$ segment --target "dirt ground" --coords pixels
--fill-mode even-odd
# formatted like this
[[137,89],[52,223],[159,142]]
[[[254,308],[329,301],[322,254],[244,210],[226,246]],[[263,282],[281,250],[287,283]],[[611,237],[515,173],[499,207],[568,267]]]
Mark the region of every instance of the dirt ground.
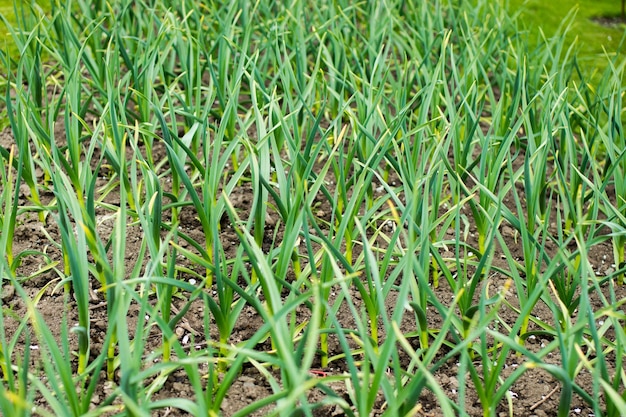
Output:
[[[52,266],[63,261],[57,245],[61,239],[53,216],[49,214],[43,224],[34,212],[20,215],[14,242],[14,253],[32,250],[38,253],[25,257],[18,271],[20,276],[37,275],[22,284],[32,298],[43,292],[36,306],[46,319],[55,337],[60,338],[61,312],[66,311],[68,323],[77,322],[77,313],[72,301],[65,301],[59,275]],[[511,403],[516,417],[554,416],[559,404],[560,383],[542,369],[529,369],[511,388]],[[270,383],[251,365],[246,365],[224,401],[221,410],[224,416],[230,416],[245,406],[272,394]],[[191,349],[201,349],[206,338],[217,339],[215,327],[205,328],[201,303],[195,303],[175,330]],[[101,294],[94,292],[91,304],[91,328],[92,354],[97,354],[101,349],[107,326],[106,305]],[[18,319],[26,314],[26,305],[9,285],[2,288],[2,306],[12,312],[7,318],[5,331],[9,338],[17,331]],[[155,399],[178,398],[193,398],[194,393],[183,371],[177,371],[171,375],[163,388],[156,394]],[[249,339],[263,324],[262,320],[251,307],[245,307],[231,338],[232,344]],[[452,360],[436,372],[435,378],[447,394],[454,399],[459,394],[458,363]],[[590,248],[590,261],[599,276],[611,272],[613,255],[609,241]],[[241,217],[246,219],[251,205],[250,186],[245,183],[233,192],[231,198]],[[430,391],[425,390],[416,407],[417,416],[438,416],[442,413],[436,398]],[[142,239],[142,231],[138,226],[128,228],[126,260],[131,265],[135,263]],[[191,237],[202,237],[201,226],[190,208],[181,212],[182,226]],[[511,227],[503,224],[500,230],[509,249],[516,258],[523,259],[523,253],[518,239]],[[222,228],[220,238],[229,255],[234,256],[239,240],[232,226],[226,223]],[[468,376],[465,408],[470,416],[481,416],[483,412]],[[104,237],[113,230],[112,220],[102,206],[97,212],[100,232]],[[592,416],[594,411],[575,394],[571,406],[571,415]],[[525,358],[510,354],[502,376],[506,377],[524,363]],[[517,313],[503,303],[499,312],[500,321],[511,324],[517,319]],[[526,340],[526,347],[532,351],[538,351],[552,340],[532,336]],[[593,392],[591,375],[584,370],[576,377],[576,381],[586,392]],[[451,300],[454,295],[443,279],[440,286],[434,292],[439,300]],[[282,225],[280,221],[268,221],[266,232],[271,243],[276,232],[280,238]],[[341,306],[338,319],[344,327],[351,328],[352,315],[346,306]],[[346,370],[345,364],[338,360],[320,371],[328,374],[341,373]],[[544,303],[539,302],[532,315],[545,319],[554,315]],[[328,407],[317,410],[317,416],[344,416],[340,408]],[[97,406],[111,389],[104,382],[94,397],[93,405]],[[132,305],[128,315],[129,327],[133,328],[140,319],[137,306]],[[416,325],[412,315],[407,315],[401,326],[407,334],[415,331]],[[158,348],[162,340],[156,332],[148,337],[147,351]],[[495,291],[505,285],[505,277],[493,275],[488,283]],[[444,319],[432,308],[427,317],[435,329]],[[331,213],[327,201],[320,197],[318,211],[321,218]],[[159,410],[155,415],[181,416],[187,414],[174,408]],[[0,146],[9,147],[13,141],[9,131],[0,134]],[[347,389],[344,383],[336,383],[332,386],[338,394],[348,399]],[[494,265],[507,268],[497,247],[494,256]],[[331,338],[329,356],[341,353],[339,344]],[[20,205],[27,205],[28,188],[21,186]],[[509,416],[509,406],[504,401],[499,408],[499,416]],[[618,300],[626,297],[626,288],[618,287],[615,295]],[[557,354],[548,355],[547,361],[558,365],[561,359]],[[185,293],[174,301],[175,308],[183,308]],[[53,193],[44,191],[41,196],[45,203],[53,200]],[[319,389],[310,393],[312,399],[320,398],[324,395]],[[116,205],[115,193],[107,195],[107,202]],[[515,306],[514,288],[506,297]],[[377,406],[381,414],[385,405],[381,395]],[[304,321],[309,313],[304,307],[299,311]],[[36,341],[31,341],[31,345],[20,348],[36,350]],[[360,298],[356,289],[353,295],[358,308]],[[266,343],[258,346],[259,350],[270,350]],[[265,408],[253,415],[263,415],[270,410]],[[595,294],[592,299],[599,306],[603,306]],[[394,306],[394,299],[389,299],[388,305]],[[449,238],[454,238],[454,231],[449,231]],[[76,340],[72,340],[72,347],[77,348]],[[608,284],[602,288],[609,294]],[[50,267],[45,273],[37,272]],[[453,256],[452,252],[443,255]]]

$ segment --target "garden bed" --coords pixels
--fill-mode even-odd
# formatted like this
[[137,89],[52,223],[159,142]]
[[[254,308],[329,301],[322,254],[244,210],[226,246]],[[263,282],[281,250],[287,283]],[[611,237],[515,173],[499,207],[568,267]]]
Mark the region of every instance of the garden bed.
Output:
[[21,57],[5,63],[8,68],[5,99],[10,126],[0,135],[2,284],[0,412],[5,415],[310,415],[617,416],[624,408],[624,252],[626,217],[622,88],[623,61],[614,60],[597,85],[588,81],[560,40],[530,50],[504,11],[488,3],[391,2],[387,5],[295,2],[290,8],[269,2],[209,4],[187,1],[177,5],[114,2],[109,8],[78,2],[74,11],[25,12],[14,35]]

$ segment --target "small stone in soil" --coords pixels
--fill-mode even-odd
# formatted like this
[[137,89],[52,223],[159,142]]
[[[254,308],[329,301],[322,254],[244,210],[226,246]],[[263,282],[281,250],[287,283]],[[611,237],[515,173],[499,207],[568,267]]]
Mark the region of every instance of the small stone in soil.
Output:
[[2,301],[6,301],[14,297],[15,292],[15,288],[13,286],[7,285],[2,289],[1,296]]

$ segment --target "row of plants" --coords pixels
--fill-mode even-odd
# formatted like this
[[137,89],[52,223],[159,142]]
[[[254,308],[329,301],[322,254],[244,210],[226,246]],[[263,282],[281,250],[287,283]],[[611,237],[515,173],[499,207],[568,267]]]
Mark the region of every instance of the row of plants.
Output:
[[[347,415],[415,415],[425,392],[433,394],[444,416],[465,415],[467,397],[477,396],[485,416],[516,412],[512,388],[526,372],[541,368],[561,384],[558,416],[568,416],[574,394],[597,415],[619,416],[625,408],[623,280],[626,239],[626,142],[623,131],[623,60],[613,57],[598,85],[590,83],[578,65],[576,50],[562,40],[567,27],[545,43],[532,49],[503,9],[489,1],[276,2],[272,1],[52,1],[46,13],[33,4],[16,7],[17,24],[10,28],[19,56],[3,55],[5,113],[15,144],[0,150],[1,286],[11,286],[27,308],[22,316],[3,305],[0,321],[0,411],[5,415],[148,415],[158,409],[172,406],[193,415],[217,415],[244,367],[254,366],[266,379],[272,394],[236,412],[243,417],[271,405],[272,415],[313,415],[320,407],[337,406]],[[15,234],[28,216],[35,216],[45,231],[57,226],[59,235],[48,235],[52,253],[39,248],[14,251]],[[203,305],[202,349],[187,349],[174,330],[196,304]],[[59,338],[37,308],[53,289],[65,294]],[[154,399],[173,373],[183,369],[194,398]],[[101,347],[93,341],[93,293],[106,302],[107,329]],[[250,307],[264,322],[247,340],[233,344],[232,335]],[[435,376],[449,363],[457,363],[458,394],[446,393]],[[590,251],[611,246],[614,268],[603,274],[590,261]],[[32,275],[22,274],[24,262],[35,257],[48,265]],[[25,289],[43,277],[51,281],[33,297]],[[250,207],[237,206],[232,198],[249,188]],[[236,251],[221,237],[228,226],[237,233]],[[140,245],[129,247],[128,230],[142,229]],[[146,320],[132,326],[126,318],[135,306]],[[106,382],[114,387],[97,405],[92,400]],[[577,378],[583,370],[593,376],[591,387],[581,387]],[[506,376],[502,372],[513,356],[523,364]],[[527,342],[536,335],[550,342],[534,350]],[[103,216],[114,221],[110,234],[98,227]],[[182,227],[182,217],[191,215],[196,234]],[[33,340],[42,348],[34,361],[27,347]],[[148,345],[153,331],[161,336],[158,350]],[[552,316],[536,318],[538,305],[547,307]],[[12,335],[4,330],[9,320],[20,323]],[[351,323],[340,320],[340,310],[351,312]],[[310,400],[314,388],[323,392],[322,400]],[[454,294],[451,300],[442,298],[442,287]],[[128,264],[129,250],[139,254]],[[77,326],[67,318],[76,313]]]

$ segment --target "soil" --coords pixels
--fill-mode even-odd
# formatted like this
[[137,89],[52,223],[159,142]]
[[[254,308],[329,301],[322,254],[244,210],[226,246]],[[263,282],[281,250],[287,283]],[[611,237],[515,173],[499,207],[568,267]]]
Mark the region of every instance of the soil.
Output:
[[[76,323],[78,319],[74,301],[64,295],[61,279],[62,262],[59,229],[53,215],[47,215],[43,223],[36,214],[28,211],[20,214],[14,240],[13,253],[32,253],[23,258],[17,272],[20,277],[30,277],[21,284],[30,298],[39,298],[35,306],[45,319],[55,338],[62,338],[63,323]],[[499,404],[498,416],[509,416],[510,409],[515,416],[553,416],[558,408],[561,383],[544,370],[536,368],[527,370],[511,387],[509,399]],[[269,397],[273,392],[270,380],[249,362],[232,385],[221,407],[222,415],[229,416],[254,402]],[[213,322],[205,327],[203,305],[196,300],[176,328],[176,333],[187,349],[205,349],[207,340],[216,340],[218,335]],[[91,325],[92,357],[100,352],[108,326],[106,303],[101,293],[97,292],[100,283],[94,282],[91,303]],[[10,339],[19,329],[20,321],[27,313],[27,305],[12,286],[5,285],[2,290],[2,305],[6,310],[5,333]],[[152,399],[185,398],[194,399],[194,391],[185,373],[177,369]],[[233,332],[230,342],[235,344],[250,339],[264,323],[253,307],[245,306]],[[434,377],[445,393],[455,400],[459,394],[458,363],[451,359],[435,372]],[[590,248],[589,261],[600,278],[612,272],[612,246],[607,240]],[[250,184],[244,182],[229,196],[241,218],[247,218],[251,204]],[[415,416],[437,416],[443,414],[438,401],[432,391],[424,390],[415,409]],[[143,237],[141,228],[134,225],[127,229],[126,258],[130,266],[136,262]],[[511,304],[503,303],[498,310],[499,323],[511,325],[517,320],[515,288],[510,288],[505,299]],[[220,237],[228,258],[235,255],[240,242],[232,226],[226,220],[222,226]],[[190,237],[201,240],[203,233],[194,212],[188,208],[181,213],[181,226]],[[523,260],[524,256],[518,237],[510,226],[503,222],[500,230],[507,247],[517,259]],[[471,416],[482,416],[483,412],[472,382],[468,376],[464,410]],[[266,226],[267,245],[281,241],[284,227],[276,213],[270,213]],[[36,374],[41,365],[37,360],[38,342],[21,337],[15,353],[20,356],[28,348],[32,353],[32,372]],[[104,240],[113,229],[113,220],[105,206],[97,208],[98,231]],[[506,378],[527,362],[527,358],[511,353],[508,358],[501,377]],[[571,404],[571,415],[593,416],[593,409],[575,394]],[[526,349],[537,352],[553,340],[538,333],[525,340]],[[317,370],[311,377],[341,374],[347,369],[343,360],[336,360],[327,368]],[[437,299],[448,306],[454,294],[444,279],[438,287],[432,289]],[[605,297],[626,298],[626,287],[612,286],[608,281],[599,288]],[[592,377],[584,367],[576,378],[576,383],[587,393],[593,393]],[[354,328],[353,316],[344,302],[336,316],[344,328]],[[495,274],[483,283],[493,292],[508,286],[506,277]],[[316,208],[323,231],[331,209],[326,201],[320,197]],[[111,384],[101,382],[92,404],[97,407],[112,390]],[[554,314],[543,302],[539,302],[531,315],[549,321]],[[318,408],[315,413],[320,416],[344,416],[345,411],[334,405]],[[407,312],[400,328],[406,334],[414,334],[416,327],[414,315]],[[128,324],[132,333],[137,322],[143,320],[136,305],[131,304],[128,314]],[[146,339],[146,352],[157,350],[161,344],[160,334],[153,332]],[[172,406],[154,411],[154,416],[181,416],[189,414]],[[345,383],[335,382],[330,385],[337,395],[349,401],[349,389]],[[432,307],[427,316],[432,328],[438,328],[445,319]],[[188,294],[180,291],[173,303],[175,312],[185,307]],[[493,258],[495,267],[509,268],[502,258],[501,249],[496,246]],[[9,131],[0,134],[0,145],[9,148],[14,143]],[[329,356],[342,354],[339,343],[331,336]],[[19,205],[28,206],[29,189],[21,185]],[[598,293],[591,292],[591,300],[596,310],[604,306]],[[385,411],[384,398],[380,393],[374,416]],[[105,196],[105,202],[114,205],[120,201],[114,191]],[[552,352],[545,360],[556,365],[561,364],[561,356]],[[298,310],[298,321],[306,320],[311,312],[303,307]],[[325,394],[316,388],[309,393],[311,400],[322,399]],[[53,201],[53,195],[44,191],[41,196],[44,204]],[[270,405],[250,415],[257,416],[265,415],[272,410]],[[263,352],[272,349],[268,342],[262,342],[256,349]],[[470,225],[468,243],[475,245],[474,227]],[[359,292],[353,289],[353,302],[361,309]],[[77,349],[76,336],[70,332],[71,349]],[[441,253],[444,258],[454,257],[454,253],[444,248]],[[45,408],[45,398],[35,397],[35,404]],[[189,260],[181,259],[181,263],[192,269],[197,268]],[[449,231],[446,239],[465,239]],[[395,306],[393,291],[386,305]],[[608,355],[609,365],[616,371],[614,359]],[[275,379],[280,376],[276,371],[269,370]],[[107,178],[100,180],[99,186],[105,186]],[[43,183],[42,173],[38,172],[39,180]],[[382,338],[386,329],[380,328]],[[382,239],[377,244],[384,246]]]
[[619,16],[611,15],[605,16],[597,16],[590,19],[596,23],[597,23],[606,27],[615,28],[623,26],[626,24],[626,18],[620,15]]

